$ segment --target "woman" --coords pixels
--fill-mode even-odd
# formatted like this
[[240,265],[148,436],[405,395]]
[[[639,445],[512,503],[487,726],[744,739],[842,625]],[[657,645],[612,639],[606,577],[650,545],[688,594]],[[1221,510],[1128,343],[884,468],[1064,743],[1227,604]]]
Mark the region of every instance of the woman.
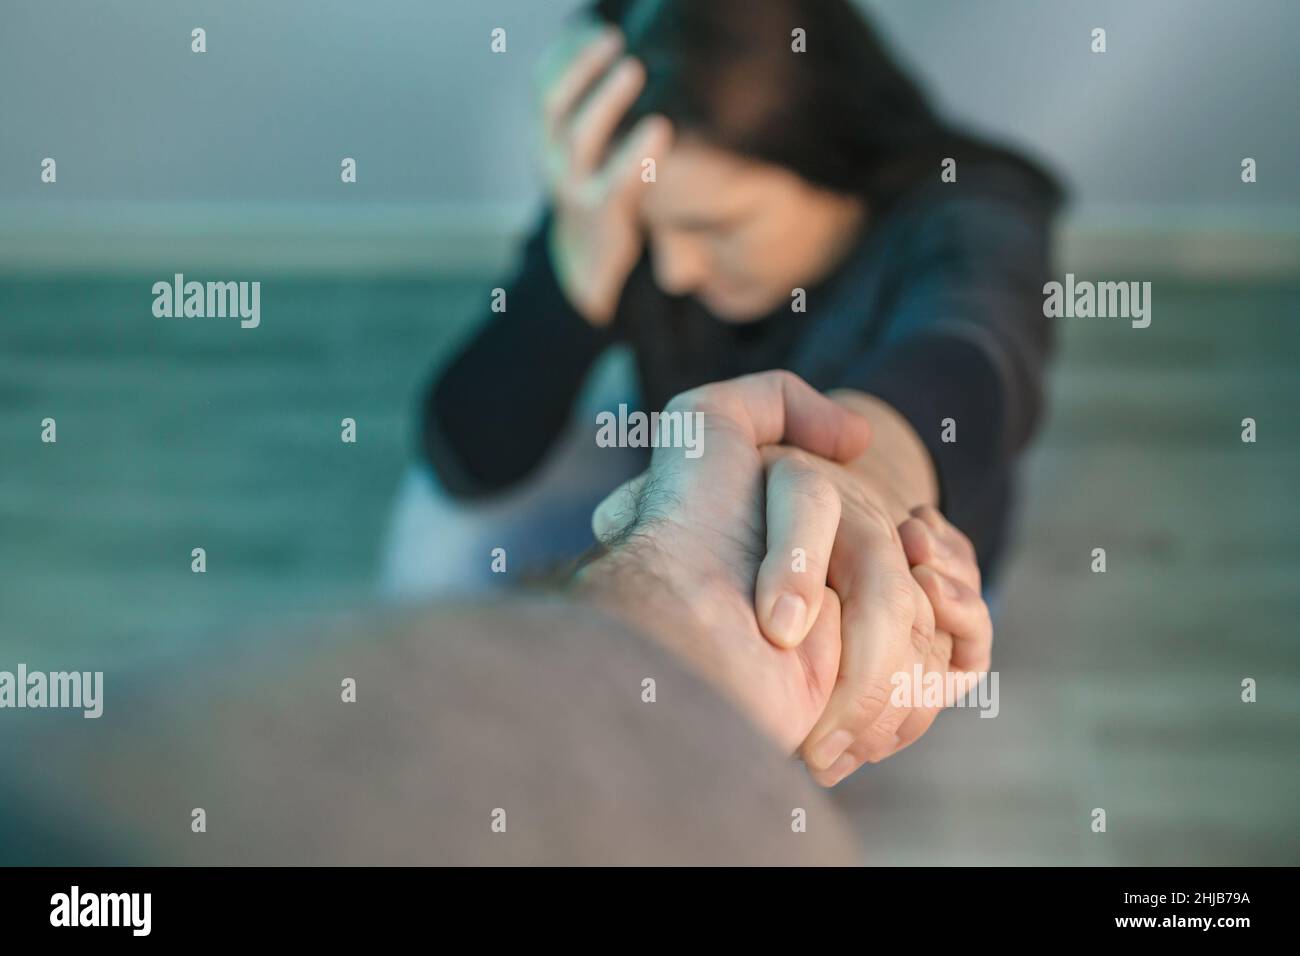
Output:
[[[594,411],[624,402],[648,412],[696,385],[769,369],[791,369],[821,391],[846,388],[872,398],[879,415],[903,423],[896,457],[922,456],[898,468],[918,483],[932,472],[943,513],[973,540],[986,584],[1004,541],[1014,466],[1039,417],[1051,329],[1041,310],[1050,224],[1060,196],[1052,180],[1030,162],[944,125],[848,0],[599,0],[591,12],[604,29],[586,31],[577,52],[546,85],[543,98],[549,201],[505,290],[504,309],[492,312],[459,354],[435,377],[423,405],[422,447],[430,469],[410,477],[395,518],[387,561],[387,580],[397,591],[470,591],[510,577],[491,574],[494,548],[512,573],[574,555],[590,543],[589,515],[610,488],[646,467],[644,450],[596,448]],[[635,380],[608,364],[592,369],[616,345],[631,353]]]

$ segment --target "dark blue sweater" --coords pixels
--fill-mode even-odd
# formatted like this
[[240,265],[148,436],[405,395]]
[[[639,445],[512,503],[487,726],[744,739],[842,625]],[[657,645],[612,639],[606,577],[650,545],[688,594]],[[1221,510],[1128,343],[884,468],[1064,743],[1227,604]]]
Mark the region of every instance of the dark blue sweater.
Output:
[[[424,401],[422,444],[427,458],[451,493],[471,497],[500,491],[530,474],[565,427],[585,374],[601,352],[615,341],[629,343],[636,356],[644,410],[658,410],[677,392],[705,383],[765,369],[789,368],[823,391],[845,386],[880,397],[907,418],[931,453],[941,483],[941,510],[972,538],[987,576],[1004,542],[1016,460],[1035,430],[1043,409],[1044,373],[1054,331],[1041,308],[1054,206],[1024,174],[1010,167],[966,168],[959,183],[934,183],[913,189],[872,220],[857,243],[829,278],[807,290],[807,312],[795,313],[787,305],[759,321],[740,325],[718,322],[693,298],[668,296],[655,287],[647,254],[629,277],[610,328],[595,330],[570,306],[558,284],[546,248],[547,211],[525,247],[522,262],[507,288],[508,312],[491,314],[460,353],[435,378]],[[956,421],[956,442],[941,441],[943,419]]]

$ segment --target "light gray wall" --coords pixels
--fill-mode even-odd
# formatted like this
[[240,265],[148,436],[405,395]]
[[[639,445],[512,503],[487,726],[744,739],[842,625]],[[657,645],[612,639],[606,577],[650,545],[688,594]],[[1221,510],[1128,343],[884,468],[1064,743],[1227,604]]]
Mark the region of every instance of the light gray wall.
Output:
[[[524,205],[534,196],[532,82],[535,60],[574,3],[569,0],[407,0],[360,2],[333,0],[130,0],[5,0],[0,30],[0,202],[79,203],[89,200],[182,202],[445,203],[477,208]],[[1241,214],[1300,207],[1300,125],[1297,121],[1296,41],[1300,36],[1300,4],[1292,0],[1089,0],[877,0],[878,21],[950,114],[1029,146],[1056,163],[1075,187],[1080,210],[1144,215],[1149,205]],[[357,157],[361,179],[355,188],[339,189],[339,158]],[[59,162],[57,194],[38,182],[39,162],[48,155]],[[1246,154],[1259,160],[1260,183],[1243,188],[1237,170]],[[508,29],[509,54],[493,56],[487,44],[494,25]],[[1108,29],[1108,53],[1089,53],[1089,31],[1096,25]],[[209,53],[191,54],[189,32],[194,25],[207,28]]]
[[[1282,203],[1300,206],[1300,128],[1296,42],[1300,37],[1300,3],[1287,0],[1007,0],[882,0],[871,4],[881,23],[951,117],[971,119],[1047,156],[1068,177],[1082,206],[1113,208],[1121,204],[1260,210]],[[1247,155],[1259,161],[1260,181],[1247,188],[1240,182],[1240,161]],[[1107,53],[1089,51],[1093,27],[1107,30]]]

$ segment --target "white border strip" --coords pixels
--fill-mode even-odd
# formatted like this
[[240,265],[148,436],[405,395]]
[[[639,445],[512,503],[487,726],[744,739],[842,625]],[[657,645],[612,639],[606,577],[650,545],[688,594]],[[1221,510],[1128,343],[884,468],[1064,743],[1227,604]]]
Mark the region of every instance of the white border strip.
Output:
[[[395,276],[490,274],[508,266],[522,231],[531,223],[536,207],[526,204],[487,206],[373,204],[59,203],[0,204],[0,274],[40,276],[198,272],[220,269],[270,274]],[[1248,213],[1163,207],[1143,210],[1094,210],[1064,217],[1056,253],[1056,271],[1105,274],[1117,278],[1157,275],[1220,280],[1300,279],[1300,208],[1271,209]]]

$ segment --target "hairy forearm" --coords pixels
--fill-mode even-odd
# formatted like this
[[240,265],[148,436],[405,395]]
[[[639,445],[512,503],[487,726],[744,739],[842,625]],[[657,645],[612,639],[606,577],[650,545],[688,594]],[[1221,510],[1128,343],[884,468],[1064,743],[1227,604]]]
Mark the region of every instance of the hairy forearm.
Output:
[[668,649],[714,683],[726,685],[729,664],[716,644],[706,638],[721,627],[735,625],[722,597],[735,587],[731,580],[718,580],[718,575],[692,567],[651,535],[635,534],[613,548],[575,574],[571,592],[577,600],[597,606]]
[[753,572],[715,565],[673,547],[673,542],[653,534],[642,537],[633,536],[580,571],[574,580],[572,595],[578,600],[596,606],[669,651],[719,693],[784,750],[793,750],[808,728],[800,725],[793,733],[787,725],[792,693],[788,684],[772,674],[773,655],[779,653],[766,642],[754,623],[752,589],[737,582],[752,581]]
[[908,421],[891,406],[876,397],[853,390],[844,389],[829,393],[830,398],[868,420],[872,427],[871,443],[867,451],[848,465],[847,469],[862,479],[864,486],[872,490],[886,506],[895,525],[907,519],[911,509],[920,505],[937,505],[939,500],[938,478],[930,454]]

